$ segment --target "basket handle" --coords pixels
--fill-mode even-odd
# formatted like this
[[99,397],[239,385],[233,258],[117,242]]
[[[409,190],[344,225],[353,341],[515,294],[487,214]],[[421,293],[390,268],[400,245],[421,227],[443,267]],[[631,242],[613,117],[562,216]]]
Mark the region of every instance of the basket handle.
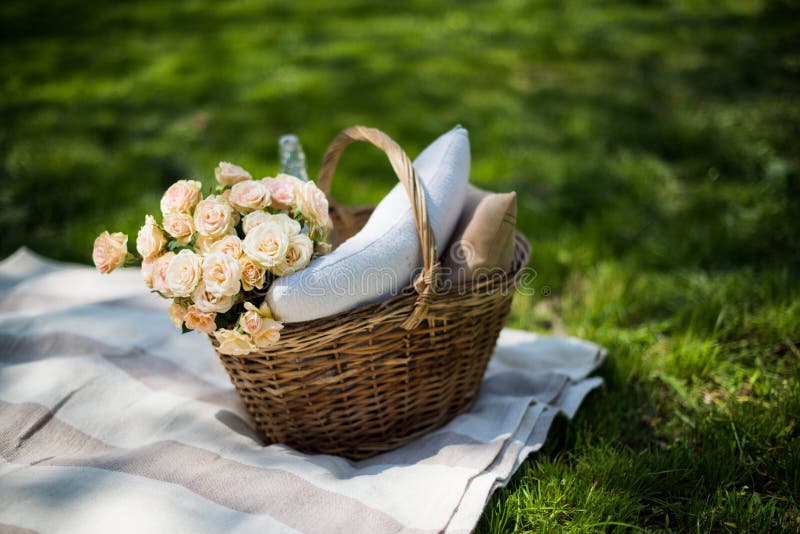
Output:
[[362,126],[355,126],[340,132],[327,148],[317,180],[318,187],[329,197],[331,181],[341,154],[347,146],[356,141],[368,142],[382,150],[386,155],[397,177],[403,185],[410,200],[417,233],[419,237],[423,260],[423,270],[414,282],[414,287],[418,294],[413,311],[401,326],[407,330],[413,329],[425,318],[429,304],[438,285],[440,267],[437,254],[434,234],[430,224],[425,196],[418,176],[409,158],[400,146],[386,134],[379,130]]

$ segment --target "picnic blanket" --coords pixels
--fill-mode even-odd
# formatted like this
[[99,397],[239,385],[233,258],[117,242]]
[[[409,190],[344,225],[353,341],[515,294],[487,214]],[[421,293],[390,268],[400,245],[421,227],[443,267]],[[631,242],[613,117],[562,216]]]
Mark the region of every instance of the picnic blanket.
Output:
[[544,336],[504,329],[474,406],[446,426],[401,448],[364,461],[352,461],[334,456],[302,454],[282,445],[264,446],[208,341],[199,334],[179,334],[165,315],[166,302],[144,288],[137,270],[123,270],[104,277],[88,267],[54,262],[22,249],[0,263],[0,531],[39,532],[162,532],[171,533],[328,532],[471,531],[493,490],[507,483],[526,456],[540,448],[556,415],[573,416],[587,393],[602,383],[600,378],[586,378],[604,359],[605,351],[596,345],[571,338]]

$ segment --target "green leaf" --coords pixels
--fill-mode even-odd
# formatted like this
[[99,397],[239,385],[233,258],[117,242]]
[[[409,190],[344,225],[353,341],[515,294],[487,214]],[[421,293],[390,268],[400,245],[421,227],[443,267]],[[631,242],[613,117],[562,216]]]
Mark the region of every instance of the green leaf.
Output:
[[195,233],[191,242],[187,244],[183,244],[178,241],[174,239],[170,240],[167,245],[167,249],[172,252],[177,253],[182,250],[189,250],[194,252],[194,248],[193,246],[196,240],[197,233]]
[[236,326],[240,313],[244,306],[240,303],[224,313],[216,313],[215,322],[217,329],[223,328],[224,329],[230,329]]

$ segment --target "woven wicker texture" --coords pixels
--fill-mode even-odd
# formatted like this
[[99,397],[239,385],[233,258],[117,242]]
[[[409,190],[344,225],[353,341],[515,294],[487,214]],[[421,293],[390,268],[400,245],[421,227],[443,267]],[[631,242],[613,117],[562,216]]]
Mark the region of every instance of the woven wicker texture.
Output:
[[[387,301],[358,308],[347,313],[303,323],[286,324],[277,346],[244,356],[218,355],[260,432],[268,443],[283,443],[303,452],[333,454],[359,460],[397,447],[443,425],[468,408],[477,391],[505,319],[509,311],[515,287],[530,256],[530,245],[522,234],[517,233],[515,256],[511,271],[463,287],[441,288],[435,242],[428,220],[422,187],[408,157],[394,141],[378,130],[356,126],[340,133],[327,150],[317,184],[328,194],[333,171],[344,148],[354,141],[368,141],[384,151],[410,197],[423,254],[423,271],[414,283]],[[370,207],[349,208],[331,203],[331,215],[339,242],[358,231],[370,216]]]

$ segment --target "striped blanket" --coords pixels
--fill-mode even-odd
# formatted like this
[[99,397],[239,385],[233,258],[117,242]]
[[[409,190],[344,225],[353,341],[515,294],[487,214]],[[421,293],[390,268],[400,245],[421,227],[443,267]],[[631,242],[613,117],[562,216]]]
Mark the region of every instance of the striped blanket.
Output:
[[588,392],[602,383],[600,378],[586,378],[605,357],[602,348],[583,341],[504,330],[483,385],[471,410],[443,428],[398,449],[358,463],[334,456],[302,454],[282,445],[263,445],[206,338],[195,334],[179,335],[165,314],[165,301],[147,292],[135,269],[102,276],[87,267],[53,262],[23,249],[0,263],[0,532],[160,532],[171,533],[322,532],[471,531],[493,490],[505,484],[529,453],[541,448],[555,415],[572,416]]

